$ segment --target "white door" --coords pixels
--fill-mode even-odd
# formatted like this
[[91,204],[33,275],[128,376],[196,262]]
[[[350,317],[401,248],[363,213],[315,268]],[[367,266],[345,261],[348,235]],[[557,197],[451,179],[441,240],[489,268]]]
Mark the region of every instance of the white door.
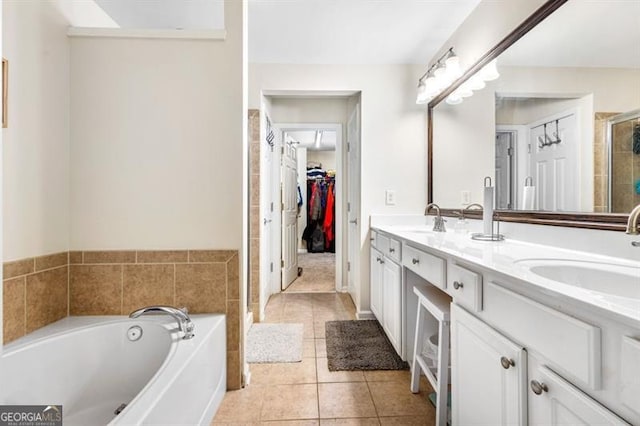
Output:
[[357,280],[359,276],[356,271],[358,270],[360,264],[359,260],[360,252],[360,229],[358,220],[360,215],[360,108],[358,104],[352,112],[347,124],[347,151],[348,173],[347,214],[348,218],[347,235],[348,247],[347,262],[347,276],[348,290],[354,297],[357,308],[360,303],[360,297],[356,289]]
[[[578,211],[580,193],[578,175],[579,155],[575,113],[556,120],[553,118],[544,120],[549,124],[538,125],[530,129],[530,168],[536,188],[535,208],[539,210],[552,211]],[[559,138],[560,143],[552,143]]]
[[273,290],[274,284],[274,259],[272,254],[273,250],[273,223],[274,217],[273,212],[274,202],[272,186],[274,146],[274,140],[273,131],[265,105],[263,103],[263,108],[264,114],[260,114],[262,122],[261,127],[261,147],[260,151],[261,159],[260,168],[261,172],[260,179],[260,203],[261,219],[260,224],[261,228],[260,237],[260,303],[261,314]]
[[298,241],[297,224],[298,215],[297,208],[297,187],[298,183],[297,170],[296,145],[292,143],[288,142],[283,144],[282,150],[281,165],[282,211],[282,251],[282,278],[281,285],[283,291],[297,278],[298,260],[298,254],[297,239]]
[[383,265],[384,257],[380,251],[372,247],[370,255],[370,274],[371,310],[379,322],[383,325],[383,309],[382,305],[383,295],[382,293],[383,289],[382,285],[383,275]]
[[402,320],[401,303],[401,278],[401,267],[391,260],[384,258],[382,286],[383,288],[383,326],[390,341],[399,355],[401,355],[401,324]]
[[452,367],[452,421],[454,425],[477,426],[525,425],[527,420],[526,397],[527,357],[524,349],[509,340],[456,304],[451,304]]
[[497,132],[496,136],[495,157],[495,169],[496,201],[495,209],[511,209],[515,208],[514,201],[514,187],[513,183],[514,173],[513,167],[514,139],[515,133],[511,132]]

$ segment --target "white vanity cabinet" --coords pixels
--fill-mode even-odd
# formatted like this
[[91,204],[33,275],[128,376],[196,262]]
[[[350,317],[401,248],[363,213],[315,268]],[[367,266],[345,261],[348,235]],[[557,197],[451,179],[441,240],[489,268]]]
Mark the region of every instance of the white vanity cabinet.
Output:
[[527,354],[524,348],[508,339],[478,319],[456,304],[452,304],[451,312],[452,362],[452,417],[453,425],[525,425],[527,421]]
[[380,323],[397,353],[401,355],[402,347],[402,270],[399,263],[401,250],[399,242],[372,230],[370,264],[370,309]]

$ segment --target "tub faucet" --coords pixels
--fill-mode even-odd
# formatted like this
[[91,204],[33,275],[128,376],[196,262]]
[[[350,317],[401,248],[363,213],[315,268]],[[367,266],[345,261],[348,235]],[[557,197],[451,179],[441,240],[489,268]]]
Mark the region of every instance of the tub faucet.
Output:
[[440,209],[438,205],[434,203],[431,203],[426,206],[424,215],[427,216],[429,211],[431,208],[435,208],[436,212],[436,217],[434,218],[434,222],[433,231],[436,232],[446,232],[444,221],[444,220],[440,214]]
[[476,208],[482,211],[483,207],[481,204],[477,203],[472,203],[461,209],[459,215],[461,220],[464,220],[465,218],[465,211],[470,210],[475,207]]
[[[632,235],[638,235],[639,233],[638,221],[640,217],[640,203],[630,212],[629,216],[626,229],[626,233]],[[640,247],[640,241],[635,241],[631,243],[635,247]]]
[[165,314],[170,316],[177,320],[179,330],[183,333],[182,339],[186,340],[194,337],[194,330],[195,326],[188,315],[186,308],[179,309],[171,306],[161,306],[155,305],[142,308],[134,311],[129,314],[129,318],[137,318],[144,315],[155,314]]

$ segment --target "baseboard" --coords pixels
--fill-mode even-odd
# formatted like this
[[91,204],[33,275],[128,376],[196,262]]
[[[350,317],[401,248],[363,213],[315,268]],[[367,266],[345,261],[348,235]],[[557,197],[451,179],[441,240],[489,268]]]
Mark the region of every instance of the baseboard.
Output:
[[359,320],[369,320],[376,319],[376,318],[372,311],[360,311],[356,313],[356,318]]

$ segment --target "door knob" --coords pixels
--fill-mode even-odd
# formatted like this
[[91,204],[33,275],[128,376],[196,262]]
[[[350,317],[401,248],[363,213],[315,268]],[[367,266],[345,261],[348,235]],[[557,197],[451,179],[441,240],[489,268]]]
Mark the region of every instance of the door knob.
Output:
[[356,219],[350,220],[349,223],[357,225],[357,217]]
[[532,390],[536,395],[540,395],[544,392],[548,392],[548,388],[546,384],[539,382],[536,380],[531,380],[530,385]]
[[512,366],[515,366],[515,362],[511,359],[508,358],[504,356],[503,355],[500,359],[501,364],[504,369],[508,369]]
[[268,219],[264,218],[263,220],[263,224],[266,225],[267,223],[271,223],[272,221],[272,219]]
[[392,253],[396,252],[395,251],[395,249],[393,248],[389,248],[389,252]]
[[462,282],[454,281],[453,285],[454,289],[458,289],[463,288],[463,284]]
[[413,258],[412,261],[412,262],[414,265],[419,263],[419,259],[417,259]]

